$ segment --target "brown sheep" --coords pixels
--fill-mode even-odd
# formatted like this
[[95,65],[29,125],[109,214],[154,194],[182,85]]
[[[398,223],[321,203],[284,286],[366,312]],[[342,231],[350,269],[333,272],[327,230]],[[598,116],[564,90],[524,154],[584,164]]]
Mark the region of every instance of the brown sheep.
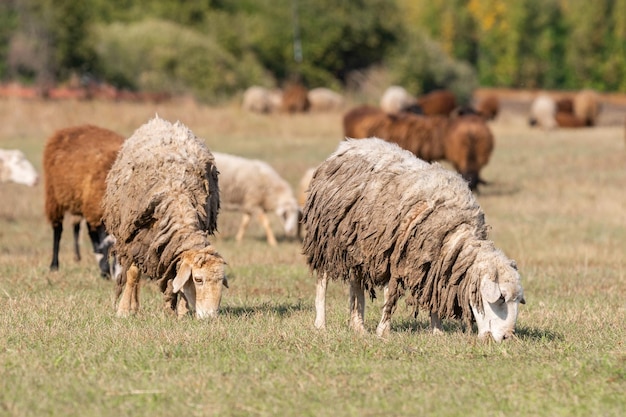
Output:
[[363,138],[376,137],[396,143],[416,156],[427,161],[448,160],[468,182],[472,190],[476,190],[479,183],[483,182],[479,175],[482,168],[488,161],[494,146],[494,137],[482,117],[474,115],[460,116],[452,119],[442,116],[422,116],[406,112],[398,115],[389,115],[381,110],[367,106],[362,106],[354,109],[344,116],[344,136],[348,138]]
[[476,108],[477,113],[479,114],[487,120],[492,120],[496,118],[498,114],[500,105],[497,95],[493,94],[489,94],[484,97],[478,101]]
[[585,122],[586,126],[595,126],[601,109],[600,97],[598,93],[592,90],[582,90],[575,95],[573,105],[574,115]]
[[573,99],[570,97],[563,97],[557,100],[556,101],[556,110],[557,114],[559,112],[573,114]]
[[585,120],[579,118],[572,113],[564,111],[558,111],[555,115],[556,122],[559,127],[570,128],[578,128],[587,126]]
[[309,110],[310,104],[308,96],[308,90],[303,85],[296,83],[288,84],[284,89],[282,99],[282,109],[284,112],[291,113],[305,112]]
[[[59,266],[58,254],[63,225],[63,219],[66,211],[75,216],[84,217],[87,223],[89,235],[103,276],[108,277],[110,273],[107,256],[99,247],[106,234],[102,220],[103,210],[101,203],[106,188],[105,179],[125,138],[110,130],[91,125],[80,125],[59,130],[47,139],[43,154],[43,164],[45,196],[45,213],[53,228],[53,252],[50,270],[58,270]],[[79,223],[74,222],[74,231],[76,239]]]
[[418,98],[418,103],[424,115],[441,115],[448,116],[457,106],[455,94],[447,90],[435,90]]

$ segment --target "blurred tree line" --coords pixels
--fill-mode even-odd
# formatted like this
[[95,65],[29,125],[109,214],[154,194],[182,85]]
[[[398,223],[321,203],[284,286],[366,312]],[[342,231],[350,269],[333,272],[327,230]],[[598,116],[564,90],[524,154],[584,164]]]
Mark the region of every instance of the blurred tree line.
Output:
[[[389,83],[401,84],[415,94],[446,86],[467,99],[477,85],[506,87],[575,89],[589,86],[603,91],[626,91],[626,0],[309,0],[81,0],[3,0],[0,4],[0,79],[40,84],[65,82],[72,77],[108,82],[120,88],[192,93],[202,100],[213,101],[225,98],[254,84],[277,86],[297,78],[310,87],[324,86],[344,88],[373,68],[384,69]],[[294,33],[300,42],[301,52],[294,40]]]

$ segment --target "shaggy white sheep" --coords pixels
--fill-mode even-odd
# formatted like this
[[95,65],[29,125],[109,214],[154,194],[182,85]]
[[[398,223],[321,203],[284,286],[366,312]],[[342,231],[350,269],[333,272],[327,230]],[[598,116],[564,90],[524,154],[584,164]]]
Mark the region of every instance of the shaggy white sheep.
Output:
[[22,151],[18,150],[10,150],[0,149],[0,183],[5,182],[13,182],[29,186],[35,186],[38,181],[38,175],[35,169],[27,159]]
[[382,96],[380,102],[380,108],[385,112],[389,114],[397,114],[406,108],[417,104],[417,99],[406,91],[402,86],[389,86]]
[[436,164],[428,164],[394,144],[373,138],[343,141],[336,151],[317,168],[312,179],[303,214],[303,224],[307,231],[303,244],[303,252],[310,267],[318,275],[315,326],[322,329],[325,325],[325,293],[328,279],[342,279],[350,283],[350,323],[355,330],[364,332],[364,290],[374,297],[376,288],[384,288],[385,300],[377,334],[383,336],[389,331],[391,316],[400,297],[406,293],[408,305],[429,310],[434,330],[441,330],[440,318],[461,318],[467,326],[475,319],[480,337],[490,336],[497,341],[510,337],[514,331],[519,303],[524,301],[520,277],[514,262],[509,259],[488,240],[484,215],[467,184],[459,175]]
[[290,186],[270,165],[263,161],[222,153],[214,152],[215,161],[219,172],[221,201],[223,209],[243,212],[243,217],[236,238],[237,243],[242,240],[252,215],[257,216],[266,233],[267,243],[274,247],[277,243],[266,213],[275,212],[283,223],[285,234],[289,237],[294,237],[297,232],[299,215],[300,211],[296,199]]
[[173,124],[157,117],[142,126],[124,143],[106,179],[106,191],[103,201],[106,228],[115,239],[114,248],[123,270],[116,294],[123,292],[117,311],[118,316],[125,316],[139,310],[139,278],[143,274],[156,281],[164,294],[166,307],[174,311],[180,311],[177,294],[181,293],[184,301],[199,319],[218,315],[223,287],[227,285],[224,270],[225,262],[209,242],[209,236],[216,230],[219,207],[218,173],[211,152],[188,128],[179,122]]

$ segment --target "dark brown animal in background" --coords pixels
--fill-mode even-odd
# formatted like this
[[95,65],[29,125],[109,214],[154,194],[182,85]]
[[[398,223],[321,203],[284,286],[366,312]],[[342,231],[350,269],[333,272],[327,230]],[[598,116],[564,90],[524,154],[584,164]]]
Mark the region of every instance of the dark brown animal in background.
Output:
[[368,106],[360,106],[346,113],[343,120],[345,137],[361,139],[365,138],[376,137],[392,142],[409,151],[419,158],[428,161],[447,160],[468,182],[471,189],[476,190],[479,183],[485,183],[480,177],[480,171],[488,162],[494,146],[493,134],[482,117],[475,115],[460,116],[453,118],[449,118],[442,116],[422,116],[409,113],[403,113],[396,115],[389,115],[379,109]]
[[[103,276],[108,277],[110,273],[107,253],[101,253],[100,245],[107,234],[102,221],[103,211],[101,204],[106,188],[105,179],[125,138],[110,130],[91,125],[82,125],[59,130],[47,139],[43,154],[43,164],[45,195],[45,213],[53,228],[53,251],[50,270],[58,270],[59,266],[58,254],[65,212],[84,217],[88,226],[88,232]],[[77,229],[75,221],[75,234]]]
[[573,98],[569,97],[563,97],[557,100],[556,101],[556,109],[557,113],[559,112],[573,114],[574,110]]
[[301,84],[297,83],[293,83],[286,86],[283,91],[282,104],[282,109],[284,112],[291,113],[305,112],[309,110],[310,106],[308,95],[308,90]]
[[448,116],[457,106],[456,98],[454,94],[447,90],[435,90],[418,98],[418,104],[424,115],[443,115]]
[[477,113],[479,114],[487,120],[492,120],[496,118],[499,112],[500,103],[497,95],[493,94],[488,94],[478,101],[476,108]]
[[579,128],[588,126],[584,120],[579,118],[572,113],[563,111],[558,111],[555,115],[556,122],[559,127],[570,128]]

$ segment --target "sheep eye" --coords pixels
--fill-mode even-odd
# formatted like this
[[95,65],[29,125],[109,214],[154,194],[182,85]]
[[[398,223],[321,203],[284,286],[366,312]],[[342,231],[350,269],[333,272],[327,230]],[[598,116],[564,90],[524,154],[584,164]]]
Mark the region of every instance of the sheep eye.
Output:
[[200,277],[194,277],[194,282],[197,284],[202,285],[203,283],[203,279]]

